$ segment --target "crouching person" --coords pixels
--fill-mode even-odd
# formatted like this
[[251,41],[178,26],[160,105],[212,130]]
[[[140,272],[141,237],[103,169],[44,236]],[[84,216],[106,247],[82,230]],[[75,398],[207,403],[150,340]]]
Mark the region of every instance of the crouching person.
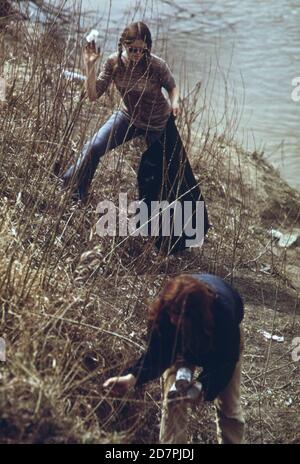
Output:
[[[183,444],[187,442],[186,430],[188,401],[179,401],[173,393],[179,385],[187,383],[186,397],[188,397],[189,387],[197,387],[203,401],[214,401],[216,409],[217,435],[218,443],[238,444],[243,442],[245,421],[242,412],[240,398],[242,339],[243,302],[237,291],[219,277],[207,274],[182,275],[169,279],[156,299],[150,307],[148,332],[149,336],[147,349],[137,361],[122,373],[121,377],[113,377],[104,382],[104,387],[119,395],[125,394],[130,388],[139,386],[161,376],[163,402],[160,429],[160,443]],[[183,370],[187,375],[182,383],[176,374],[182,365],[189,369]],[[192,380],[192,374],[195,367],[201,367],[202,371],[198,379]]]

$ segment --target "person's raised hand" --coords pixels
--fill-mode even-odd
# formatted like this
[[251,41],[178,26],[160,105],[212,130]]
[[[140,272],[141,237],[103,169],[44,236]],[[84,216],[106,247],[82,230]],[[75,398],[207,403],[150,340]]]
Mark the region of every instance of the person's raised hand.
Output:
[[131,374],[126,375],[118,377],[112,377],[108,379],[104,382],[103,387],[111,393],[111,394],[119,396],[123,396],[127,393],[130,388],[134,386],[136,382],[136,378]]
[[96,51],[96,45],[94,40],[92,41],[87,43],[84,48],[83,53],[84,63],[89,66],[94,65],[96,62],[100,57],[100,46]]

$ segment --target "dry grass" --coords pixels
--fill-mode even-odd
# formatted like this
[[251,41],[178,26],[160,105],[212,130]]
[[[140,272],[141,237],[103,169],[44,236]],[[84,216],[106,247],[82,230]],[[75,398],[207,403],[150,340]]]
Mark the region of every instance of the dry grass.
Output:
[[[107,396],[102,388],[103,381],[111,374],[119,373],[125,364],[136,356],[144,346],[148,299],[154,298],[166,276],[182,272],[212,272],[225,277],[241,291],[246,305],[245,327],[246,337],[242,398],[247,420],[247,441],[251,443],[297,441],[300,363],[292,362],[290,350],[293,337],[300,336],[298,289],[287,273],[287,264],[300,262],[298,249],[280,253],[269,240],[266,230],[271,225],[289,228],[299,223],[299,196],[280,181],[278,175],[256,154],[247,154],[209,127],[196,137],[188,129],[195,115],[185,111],[179,125],[188,144],[191,163],[202,187],[213,225],[203,249],[168,257],[158,254],[149,240],[138,238],[100,238],[94,233],[96,204],[103,199],[116,200],[119,191],[128,192],[130,199],[136,199],[136,172],[143,143],[130,143],[108,155],[99,166],[88,206],[73,206],[68,193],[62,194],[54,171],[62,172],[86,139],[109,115],[116,101],[113,93],[92,105],[84,99],[80,86],[59,79],[62,68],[80,69],[79,39],[71,42],[55,23],[37,27],[20,23],[1,33],[4,46],[0,66],[8,82],[7,101],[0,106],[1,139],[0,216],[0,275],[1,335],[7,342],[7,361],[0,364],[0,441],[4,443],[46,443],[61,442],[84,443],[157,443],[160,408],[158,382],[154,382],[133,396],[120,400]],[[192,442],[216,442],[211,404],[191,414],[190,429]],[[259,332],[261,328],[285,336],[285,343],[267,342]],[[285,203],[293,206],[279,224],[276,217],[280,209],[271,206],[274,199],[286,213]],[[200,85],[189,98],[196,104]],[[282,194],[276,199],[274,191],[280,189]]]

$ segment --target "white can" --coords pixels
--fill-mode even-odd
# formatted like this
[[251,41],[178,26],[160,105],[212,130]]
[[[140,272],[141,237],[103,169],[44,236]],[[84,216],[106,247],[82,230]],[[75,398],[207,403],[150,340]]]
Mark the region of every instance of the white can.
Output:
[[190,388],[188,388],[187,392],[187,396],[189,399],[194,401],[198,399],[199,398],[202,391],[202,385],[200,382],[196,381],[197,382],[194,382]]
[[96,29],[92,29],[86,37],[87,42],[92,42],[94,40],[96,42],[100,39],[100,35],[98,31]]
[[185,367],[180,367],[182,368],[179,368],[176,375],[176,379],[175,384],[178,391],[185,391],[189,386],[192,380],[192,372],[189,368]]

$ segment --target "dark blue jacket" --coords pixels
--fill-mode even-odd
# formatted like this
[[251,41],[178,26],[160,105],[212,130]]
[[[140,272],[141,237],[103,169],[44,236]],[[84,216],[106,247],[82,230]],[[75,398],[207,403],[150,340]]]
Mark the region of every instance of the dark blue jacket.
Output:
[[[221,278],[210,274],[193,274],[192,276],[207,284],[217,295],[212,309],[214,322],[213,337],[213,348],[205,354],[193,352],[184,359],[186,365],[193,365],[203,368],[199,378],[203,388],[205,401],[213,401],[227,385],[231,378],[240,355],[240,331],[239,327],[244,315],[243,303],[239,293]],[[130,367],[123,374],[131,373],[137,377],[137,385],[141,385],[162,375],[164,371],[174,363],[179,352],[181,344],[175,326],[166,323],[163,336],[154,331],[149,336],[147,351]]]

